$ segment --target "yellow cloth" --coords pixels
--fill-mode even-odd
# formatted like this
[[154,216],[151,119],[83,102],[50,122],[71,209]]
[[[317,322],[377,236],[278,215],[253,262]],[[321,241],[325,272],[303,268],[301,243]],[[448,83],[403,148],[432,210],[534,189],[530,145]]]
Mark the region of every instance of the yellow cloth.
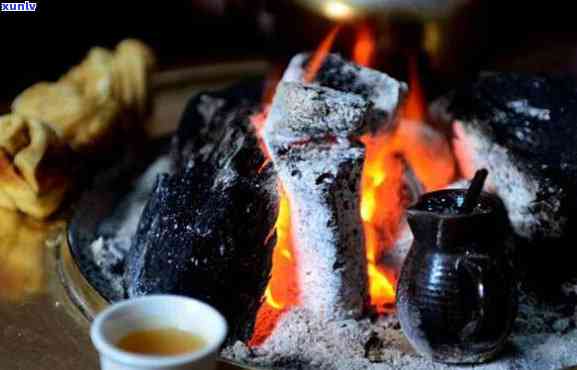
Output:
[[149,100],[149,78],[155,64],[153,53],[147,46],[136,40],[121,41],[114,52],[98,47],[92,48],[82,63],[74,67],[56,83],[40,82],[23,91],[13,102],[12,110],[20,115],[46,122],[76,151],[92,151],[103,143],[123,125],[143,119],[148,112]]
[[57,210],[70,186],[68,166],[64,157],[59,163],[54,161],[52,153],[67,146],[80,153],[97,153],[106,149],[115,141],[122,137],[122,131],[143,120],[149,112],[149,78],[155,66],[154,53],[139,40],[128,39],[119,43],[114,51],[98,47],[92,48],[84,60],[55,82],[40,82],[23,91],[13,102],[11,115],[3,116],[0,121],[0,207],[23,212],[38,218],[45,218]]
[[70,185],[70,178],[67,172],[70,168],[66,164],[66,146],[49,126],[35,120],[26,119],[15,114],[0,116],[0,206],[7,209],[18,210],[38,218],[45,218],[58,209]]

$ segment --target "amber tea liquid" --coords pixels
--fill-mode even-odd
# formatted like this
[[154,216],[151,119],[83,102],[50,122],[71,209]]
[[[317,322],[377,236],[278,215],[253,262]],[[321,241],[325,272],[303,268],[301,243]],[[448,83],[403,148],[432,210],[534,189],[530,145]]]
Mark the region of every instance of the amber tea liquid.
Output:
[[164,328],[160,329],[153,329],[137,331],[130,333],[121,339],[117,344],[119,348],[125,351],[133,353],[146,355],[167,356],[181,355],[197,351],[203,348],[206,344],[203,338],[189,332],[174,328]]

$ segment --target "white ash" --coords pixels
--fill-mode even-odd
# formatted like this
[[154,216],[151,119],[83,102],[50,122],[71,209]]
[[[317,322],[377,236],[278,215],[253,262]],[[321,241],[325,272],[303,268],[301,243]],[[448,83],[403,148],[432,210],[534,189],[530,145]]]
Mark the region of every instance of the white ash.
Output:
[[[408,89],[406,84],[392,78],[385,73],[364,67],[346,60],[336,54],[329,54],[325,59],[314,79],[311,83],[344,92],[358,94],[370,101],[373,106],[369,115],[369,127],[375,131],[381,128],[389,127],[396,115],[397,110],[404,99]],[[293,57],[283,76],[282,81],[289,82],[299,82],[303,81],[307,65],[311,56],[311,53],[301,53]]]
[[[555,305],[544,303],[533,295],[521,292],[519,310],[509,345],[493,362],[472,366],[450,366],[431,362],[417,355],[406,339],[394,314],[370,318],[339,320],[321,322],[314,317],[309,310],[297,308],[284,314],[271,335],[261,346],[250,348],[239,342],[224,349],[221,355],[230,360],[261,368],[289,369],[352,370],[384,370],[395,369],[418,370],[424,369],[439,370],[467,369],[484,370],[523,370],[546,369],[556,370],[577,365],[577,282],[577,278],[563,285],[567,303]],[[396,258],[403,259],[412,243],[412,234],[407,226],[397,244],[403,250],[395,251]],[[466,182],[451,184],[448,188],[463,188]]]
[[305,307],[315,311],[319,320],[356,316],[362,312],[366,298],[365,255],[358,193],[364,158],[364,148],[351,146],[347,143],[337,143],[328,148],[293,149],[289,160],[280,159],[277,169],[291,203],[292,225],[292,232],[298,266],[298,280],[301,287],[300,299]]
[[[419,358],[410,348],[401,331],[398,323],[394,317],[382,317],[374,323],[368,318],[360,320],[351,319],[320,322],[309,310],[296,308],[283,314],[272,336],[260,347],[249,349],[241,342],[223,350],[222,356],[231,360],[265,368],[286,369],[313,369],[326,370],[349,369],[361,370],[366,369],[398,369],[415,361],[423,368],[428,368],[428,362]],[[366,356],[380,362],[372,363]]]
[[518,319],[515,330],[506,349],[493,362],[471,366],[452,366],[432,362],[416,354],[403,334],[394,315],[381,317],[374,319],[367,318],[359,320],[339,320],[323,323],[310,316],[310,311],[303,309],[297,309],[284,313],[273,334],[260,347],[250,348],[239,342],[224,349],[221,355],[230,360],[261,368],[290,369],[350,370],[379,370],[400,369],[413,370],[430,369],[434,370],[465,369],[488,370],[523,370],[546,369],[556,370],[577,364],[577,332],[574,318],[560,318],[553,321],[551,331],[547,325],[541,326],[535,325],[526,331],[523,323],[548,317],[548,312],[533,308],[525,311],[526,307],[521,306],[522,313],[531,317]]
[[280,82],[265,127],[264,138],[291,205],[292,219],[292,233],[295,249],[301,306],[311,311],[317,320],[324,321],[360,316],[367,302],[367,285],[365,253],[360,212],[359,189],[365,150],[360,144],[350,141],[348,137],[364,130],[368,103],[359,96],[317,86],[309,86],[299,83]]
[[121,271],[124,260],[132,242],[132,238],[136,231],[140,217],[159,174],[171,172],[171,161],[168,155],[160,157],[154,162],[149,167],[133,184],[133,189],[125,197],[114,210],[112,214],[99,225],[97,235],[101,235],[90,246],[95,262],[99,266],[104,277],[108,279],[112,288],[120,294],[124,291],[123,277]]
[[456,140],[460,142],[456,147],[455,154],[461,168],[485,168],[489,169],[488,188],[495,191],[502,199],[507,209],[510,220],[515,231],[520,236],[531,239],[536,235],[543,234],[549,237],[560,237],[567,221],[565,217],[559,217],[563,190],[559,188],[551,188],[547,191],[554,193],[543,199],[537,198],[540,187],[539,179],[535,178],[519,167],[519,163],[508,149],[494,142],[476,127],[483,127],[479,124],[463,124],[457,121],[452,125]]
[[518,114],[522,114],[532,118],[536,118],[542,121],[550,121],[550,109],[545,109],[534,107],[529,104],[528,100],[524,99],[519,100],[514,100],[507,103],[507,107],[511,108],[514,112]]
[[281,82],[277,88],[273,103],[270,109],[265,127],[265,138],[269,138],[273,149],[280,149],[279,146],[288,146],[308,140],[326,140],[328,135],[344,139],[355,134],[362,134],[367,127],[365,119],[369,106],[366,100],[357,94],[339,92],[337,90],[294,82]]

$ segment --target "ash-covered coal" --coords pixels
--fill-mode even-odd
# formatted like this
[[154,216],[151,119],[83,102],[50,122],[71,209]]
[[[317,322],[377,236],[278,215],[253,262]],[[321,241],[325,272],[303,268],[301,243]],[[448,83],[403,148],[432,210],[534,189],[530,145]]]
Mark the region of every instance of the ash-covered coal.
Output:
[[292,234],[297,262],[296,272],[298,277],[300,305],[315,313],[317,320],[324,321],[360,316],[364,309],[367,299],[366,251],[363,243],[359,190],[365,151],[361,144],[349,138],[365,131],[367,124],[366,115],[371,105],[361,96],[324,87],[294,82],[281,82],[278,86],[266,123],[264,138],[291,205]]
[[207,157],[224,154],[217,150],[219,145],[236,140],[229,135],[246,135],[249,130],[249,126],[245,125],[238,126],[242,130],[230,130],[231,125],[237,126],[238,117],[247,117],[260,109],[260,102],[262,90],[260,83],[246,82],[218,91],[200,93],[191,98],[183,112],[179,126],[172,139],[171,155],[178,167],[183,166],[188,162],[203,161],[212,160]]
[[[369,128],[374,131],[385,130],[391,127],[397,111],[407,92],[407,85],[403,82],[395,80],[382,72],[361,66],[346,60],[336,54],[329,54],[324,60],[319,69],[312,84],[330,88],[341,92],[357,94],[373,104],[366,118]],[[282,78],[283,82],[302,82],[311,57],[310,53],[301,53],[293,57]]]
[[514,230],[521,237],[519,245],[520,266],[528,274],[522,279],[524,284],[531,285],[543,295],[558,296],[561,284],[575,276],[574,261],[577,252],[570,246],[577,234],[577,150],[575,143],[577,139],[577,82],[571,78],[511,73],[484,73],[471,84],[456,91],[436,105],[449,117],[453,119],[454,147],[459,164],[465,175],[471,175],[477,168],[486,167],[490,173],[488,180],[489,189],[496,192],[502,199],[507,209]]
[[169,293],[190,296],[211,304],[224,314],[230,325],[230,339],[248,340],[252,334],[255,317],[269,279],[275,240],[273,229],[278,210],[276,174],[271,164],[267,164],[249,120],[249,110],[246,103],[235,103],[220,94],[200,94],[189,104],[174,142],[173,153],[178,163],[176,172],[172,175],[164,175],[160,177],[143,212],[126,261],[125,283],[129,297],[158,293]]
[[240,339],[248,339],[252,332],[252,324],[270,275],[272,248],[276,238],[267,238],[273,227],[277,210],[274,176],[270,167],[258,174],[254,173],[254,178],[241,176],[234,168],[228,167],[218,171],[210,165],[199,164],[179,174],[161,177],[143,213],[134,241],[128,255],[126,280],[129,296],[163,293],[181,294],[199,299],[213,305],[225,315],[232,327],[232,337]]
[[506,204],[513,226],[518,234],[531,240],[542,240],[561,237],[568,231],[569,219],[576,205],[577,165],[577,148],[574,143],[577,139],[577,83],[570,78],[553,77],[507,73],[487,73],[481,75],[475,82],[453,93],[447,106],[447,110],[451,117],[459,121],[454,124],[457,157],[465,173],[486,165],[490,172],[489,181]]

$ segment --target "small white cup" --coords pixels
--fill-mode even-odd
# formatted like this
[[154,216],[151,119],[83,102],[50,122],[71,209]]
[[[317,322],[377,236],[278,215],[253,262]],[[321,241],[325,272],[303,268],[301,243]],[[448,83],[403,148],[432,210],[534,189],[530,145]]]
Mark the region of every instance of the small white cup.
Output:
[[[123,301],[113,305],[101,312],[95,319],[91,328],[91,340],[100,354],[101,370],[211,370],[215,368],[217,354],[226,336],[227,326],[225,319],[220,313],[210,306],[202,302],[189,298],[172,295],[153,295]],[[117,347],[118,341],[133,331],[156,329],[160,328],[174,328],[190,332],[204,339],[205,346],[197,351],[182,355],[168,356],[158,356],[137,354],[124,351]]]

